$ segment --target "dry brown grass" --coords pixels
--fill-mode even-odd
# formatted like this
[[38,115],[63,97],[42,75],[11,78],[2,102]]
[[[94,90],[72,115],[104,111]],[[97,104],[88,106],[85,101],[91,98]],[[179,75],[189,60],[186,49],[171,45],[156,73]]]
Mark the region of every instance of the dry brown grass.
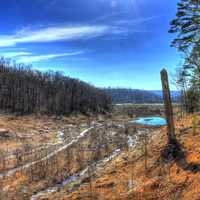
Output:
[[[178,161],[164,162],[160,161],[160,152],[165,147],[167,139],[166,136],[166,129],[162,128],[152,139],[148,147],[148,171],[145,173],[144,166],[144,157],[136,161],[135,159],[141,155],[141,151],[138,149],[131,152],[124,152],[119,156],[107,165],[102,173],[92,181],[93,191],[93,200],[125,200],[129,199],[140,200],[155,200],[159,199],[170,200],[198,200],[200,197],[200,173],[199,169],[194,168],[190,168],[191,164],[195,166],[200,165],[200,117],[198,114],[197,119],[197,131],[194,136],[191,126],[192,128],[192,116],[187,116],[176,122],[176,132],[177,138],[180,143],[185,154],[185,160],[188,164],[188,168],[184,168]],[[86,182],[80,185],[80,187],[71,193],[67,193],[64,189],[59,192],[50,195],[45,198],[50,200],[54,199],[61,200],[75,200],[80,199],[87,200],[91,200],[89,182]],[[134,163],[130,161],[135,160]],[[133,175],[133,181],[131,178]]]

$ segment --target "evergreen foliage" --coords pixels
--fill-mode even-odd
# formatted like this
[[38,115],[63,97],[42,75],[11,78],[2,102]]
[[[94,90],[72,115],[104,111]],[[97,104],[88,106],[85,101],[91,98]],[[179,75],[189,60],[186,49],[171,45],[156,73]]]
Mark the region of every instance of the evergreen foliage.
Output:
[[183,66],[178,70],[176,82],[182,92],[183,100],[183,104],[187,112],[191,112],[198,111],[200,108],[200,49],[200,0],[180,0],[177,6],[177,10],[176,19],[171,21],[171,26],[170,33],[176,33],[176,37],[171,44],[178,49],[183,54],[184,60]]

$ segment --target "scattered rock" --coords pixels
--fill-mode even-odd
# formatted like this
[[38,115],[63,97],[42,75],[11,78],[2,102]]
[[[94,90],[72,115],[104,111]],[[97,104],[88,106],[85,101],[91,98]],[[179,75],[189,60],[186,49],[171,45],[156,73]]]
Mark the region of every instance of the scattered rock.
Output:
[[125,161],[128,161],[128,156],[124,156],[121,158]]
[[180,133],[182,134],[186,134],[190,132],[188,131],[193,127],[187,127],[189,128],[184,128],[180,129]]
[[109,175],[114,174],[118,173],[116,172],[118,171],[114,170],[108,173]]
[[14,136],[14,135],[7,130],[5,129],[0,129],[0,139],[7,139],[15,137]]
[[106,183],[96,186],[96,188],[110,188],[114,187],[115,183],[113,182],[108,182],[110,183]]
[[160,185],[159,182],[156,181],[154,182],[150,185],[150,187],[152,190],[158,189]]
[[57,121],[63,120],[63,116],[54,116],[53,119],[55,120],[59,120]]
[[0,134],[4,134],[10,132],[8,130],[0,128]]

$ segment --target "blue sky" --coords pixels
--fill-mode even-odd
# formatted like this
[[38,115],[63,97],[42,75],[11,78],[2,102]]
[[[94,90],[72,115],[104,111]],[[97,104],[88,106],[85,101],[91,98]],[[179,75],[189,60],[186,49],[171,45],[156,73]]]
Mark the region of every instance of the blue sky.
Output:
[[170,47],[170,43],[174,36],[169,34],[168,35],[169,21],[175,17],[177,0],[162,1],[158,0],[17,0],[7,0],[1,2],[0,15],[0,55],[14,59],[19,63],[25,63],[30,64],[35,68],[41,70],[46,70],[50,69],[54,70],[63,71],[66,75],[83,80],[100,87],[105,87],[109,86],[116,87],[123,87],[145,89],[161,89],[159,71],[165,66],[171,74],[179,63],[180,59],[179,55],[176,50]]

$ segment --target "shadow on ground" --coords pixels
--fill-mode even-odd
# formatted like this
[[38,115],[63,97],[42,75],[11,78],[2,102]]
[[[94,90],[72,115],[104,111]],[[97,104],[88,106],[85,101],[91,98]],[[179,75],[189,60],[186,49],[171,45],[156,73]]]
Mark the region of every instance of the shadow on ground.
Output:
[[187,171],[191,171],[189,172],[195,173],[200,172],[200,163],[193,163],[195,162],[188,163],[186,159],[186,153],[183,148],[181,144],[176,140],[175,140],[172,142],[167,144],[163,150],[161,152],[161,160],[166,163],[168,162],[175,161],[177,165],[178,166],[184,170]]

